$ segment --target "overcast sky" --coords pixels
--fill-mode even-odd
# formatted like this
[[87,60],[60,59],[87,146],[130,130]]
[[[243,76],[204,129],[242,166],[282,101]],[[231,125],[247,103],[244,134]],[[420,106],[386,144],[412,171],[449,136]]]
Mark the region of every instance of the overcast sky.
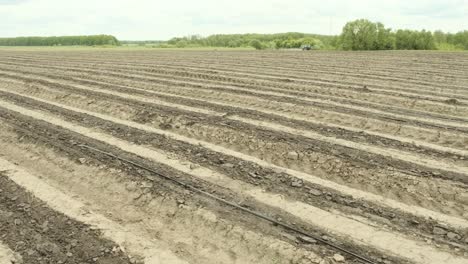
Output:
[[122,40],[164,40],[172,37],[197,34],[204,35],[219,33],[252,33],[299,32],[325,34],[339,34],[345,22],[359,18],[367,18],[371,20],[383,22],[387,27],[396,28],[440,30],[452,32],[468,29],[468,0],[290,0],[121,0],[0,0],[0,37],[67,35],[100,34],[111,34]]

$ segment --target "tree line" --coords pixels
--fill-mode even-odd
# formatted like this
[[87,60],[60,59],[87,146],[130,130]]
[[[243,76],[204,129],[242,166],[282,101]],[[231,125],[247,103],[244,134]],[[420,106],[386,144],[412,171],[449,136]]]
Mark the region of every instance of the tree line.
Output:
[[106,45],[119,45],[117,38],[111,35],[90,35],[86,36],[63,36],[41,37],[27,37],[5,38],[0,38],[0,46],[83,46]]
[[441,31],[432,32],[424,30],[419,31],[415,30],[405,30],[401,29],[394,31],[390,28],[386,28],[382,23],[375,23],[365,19],[360,19],[348,23],[345,25],[337,43],[337,48],[345,50],[391,50],[395,49],[400,50],[420,50],[451,49],[468,50],[468,31],[464,31],[456,33],[445,33]]
[[0,38],[0,46],[83,46],[106,45],[132,45],[149,46],[162,48],[211,47],[225,47],[229,48],[250,47],[257,49],[283,49],[300,48],[306,45],[314,49],[362,50],[433,50],[437,49],[446,50],[468,50],[468,31],[463,31],[456,33],[447,33],[440,31],[431,32],[424,30],[406,30],[402,29],[394,30],[385,27],[382,23],[374,22],[364,19],[349,22],[344,26],[341,34],[336,36],[300,33],[296,32],[269,34],[218,34],[205,37],[197,35],[173,38],[167,41],[119,41],[116,37],[109,35],[69,36]]
[[293,32],[288,33],[266,34],[221,34],[211,35],[207,37],[203,37],[196,35],[191,36],[174,38],[164,43],[159,43],[159,47],[227,47],[231,48],[248,47],[253,47],[257,49],[289,48],[297,48],[305,44],[322,48],[326,46],[330,46],[335,37],[322,35]]
[[365,19],[360,19],[348,23],[344,26],[341,34],[336,36],[330,36],[313,34],[297,33],[296,32],[272,34],[220,34],[203,37],[197,35],[185,37],[174,38],[165,42],[156,42],[152,43],[154,47],[170,48],[201,47],[228,47],[232,48],[243,47],[253,47],[256,49],[278,49],[299,48],[307,45],[315,49],[361,50],[433,50],[437,49],[450,50],[468,50],[468,31],[464,31],[456,33],[447,33],[440,31],[431,32],[424,30],[406,30],[402,29],[394,30],[386,27],[381,23],[377,22],[375,23]]
[[300,48],[303,45],[309,45],[318,48],[332,48],[337,38],[336,36],[331,36],[293,32],[288,33],[266,34],[221,34],[211,35],[207,37],[203,37],[198,35],[194,35],[185,37],[179,37],[173,38],[167,41],[121,41],[122,44],[127,45],[149,46],[163,48],[186,48],[209,47],[241,48],[244,47],[254,47],[258,49]]

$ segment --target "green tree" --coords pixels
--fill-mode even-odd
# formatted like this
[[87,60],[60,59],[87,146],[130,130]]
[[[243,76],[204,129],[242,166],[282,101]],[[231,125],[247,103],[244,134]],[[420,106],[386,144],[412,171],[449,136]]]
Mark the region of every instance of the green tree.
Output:
[[259,40],[255,39],[253,40],[251,40],[249,44],[249,46],[250,46],[256,49],[257,50],[259,50],[264,49],[264,45]]
[[230,40],[228,43],[228,47],[233,48],[240,47],[242,45],[242,41],[238,39],[232,39],[234,40]]
[[344,50],[370,50],[375,49],[375,44],[377,40],[377,28],[376,24],[368,20],[364,19],[360,19],[347,23],[344,27],[342,33],[340,37],[340,41],[341,45]]
[[179,48],[184,48],[188,46],[188,42],[185,40],[180,40],[182,41],[178,41],[176,44],[176,47]]
[[395,48],[395,40],[390,28],[387,29],[383,24],[379,22],[375,24],[376,28],[376,37],[374,43],[374,48],[372,49],[379,50],[390,50]]
[[446,34],[443,32],[439,30],[438,30],[433,33],[434,40],[437,44],[446,43],[447,43],[447,34]]
[[452,44],[457,45],[455,46],[461,47],[467,50],[468,50],[468,31],[464,30],[466,31],[459,32],[455,34],[454,35],[452,38]]
[[431,50],[436,48],[436,44],[435,42],[434,37],[430,31],[426,31],[424,30],[420,31],[406,30],[398,30],[395,35],[396,48],[400,50]]

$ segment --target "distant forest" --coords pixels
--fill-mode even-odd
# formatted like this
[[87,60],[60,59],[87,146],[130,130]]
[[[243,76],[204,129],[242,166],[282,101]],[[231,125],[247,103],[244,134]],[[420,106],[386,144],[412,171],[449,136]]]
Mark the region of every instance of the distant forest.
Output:
[[415,30],[391,29],[378,22],[374,22],[364,19],[360,19],[348,23],[344,26],[341,35],[334,36],[300,33],[295,32],[271,34],[220,34],[203,37],[197,35],[173,38],[167,41],[119,41],[116,37],[109,35],[75,36],[47,37],[32,37],[0,38],[0,46],[95,46],[108,45],[115,46],[120,45],[141,46],[159,48],[187,48],[210,47],[220,47],[231,48],[252,47],[256,49],[291,49],[309,46],[313,49],[340,50],[468,50],[468,31],[463,31],[456,33],[447,33],[440,31],[433,32],[424,30],[419,31]]
[[0,38],[0,46],[84,46],[107,45],[119,45],[119,42],[116,37],[109,35],[90,35],[88,36],[64,36],[42,37],[27,37],[5,38]]
[[184,37],[179,37],[171,39],[167,41],[120,41],[124,45],[134,45],[158,47],[162,48],[213,47],[239,48],[242,47],[253,47],[257,49],[269,49],[292,48],[299,48],[303,45],[310,45],[319,48],[326,48],[330,49],[335,47],[337,38],[336,36],[331,36],[312,34],[293,32],[288,33],[266,34],[257,34],[253,33],[245,34],[218,34],[205,37],[195,35]]
[[314,49],[349,50],[468,50],[468,31],[463,31],[456,33],[447,33],[440,31],[433,32],[424,30],[419,31],[415,30],[404,30],[402,29],[394,30],[387,28],[381,23],[375,23],[365,19],[360,19],[348,23],[344,26],[341,35],[333,36],[290,32],[292,33],[266,34],[223,34],[213,35],[206,37],[196,36],[179,37],[166,41],[141,41],[137,42],[131,41],[121,42],[125,44],[165,48],[176,48],[217,47],[227,47],[231,48],[244,47],[253,47],[256,49],[280,49],[299,48],[306,45],[310,46]]

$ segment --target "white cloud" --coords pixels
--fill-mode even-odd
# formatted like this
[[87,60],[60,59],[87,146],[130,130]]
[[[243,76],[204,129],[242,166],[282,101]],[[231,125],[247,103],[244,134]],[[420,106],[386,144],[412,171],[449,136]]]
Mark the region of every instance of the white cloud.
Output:
[[86,0],[74,1],[52,0],[0,0],[0,36],[50,35],[97,34],[103,33],[116,35],[120,39],[166,39],[176,36],[196,34],[206,35],[217,33],[237,33],[252,32],[267,33],[293,31],[324,34],[338,34],[346,22],[360,17],[383,22],[386,26],[394,28],[428,29],[433,30],[440,29],[453,32],[468,29],[468,0],[414,0],[410,1],[396,0],[392,1],[362,0],[249,0],[201,0],[195,1],[179,0],[175,1],[159,0]]

